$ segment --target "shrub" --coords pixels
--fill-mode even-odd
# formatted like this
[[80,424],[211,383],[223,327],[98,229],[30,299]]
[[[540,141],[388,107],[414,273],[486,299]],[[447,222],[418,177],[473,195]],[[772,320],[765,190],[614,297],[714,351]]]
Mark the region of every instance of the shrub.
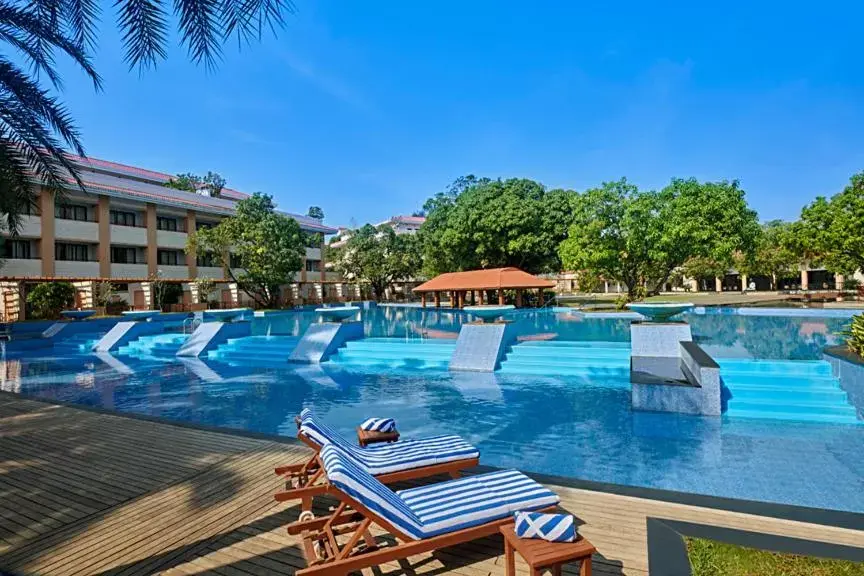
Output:
[[848,291],[857,291],[860,285],[860,281],[856,278],[852,277],[850,278],[845,278],[843,284],[843,290]]
[[846,344],[850,351],[855,352],[859,357],[864,357],[864,315],[856,315],[853,318],[849,328],[845,333],[846,337]]
[[71,308],[74,304],[75,300],[75,288],[71,283],[65,282],[50,282],[38,284],[27,296],[27,302],[32,308],[32,313],[34,317],[42,319],[55,319],[59,317],[62,310]]

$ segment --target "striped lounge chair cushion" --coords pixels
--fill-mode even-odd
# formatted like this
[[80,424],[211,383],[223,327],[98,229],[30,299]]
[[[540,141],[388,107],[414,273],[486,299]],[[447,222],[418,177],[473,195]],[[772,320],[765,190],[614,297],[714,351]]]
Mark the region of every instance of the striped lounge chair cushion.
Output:
[[366,420],[360,425],[360,428],[365,431],[384,432],[393,432],[396,428],[396,424],[394,419],[390,418],[380,418],[374,417]]
[[328,479],[337,487],[414,539],[424,539],[509,517],[517,510],[534,510],[554,505],[559,501],[557,495],[518,471],[506,470],[395,492],[391,490],[359,466],[342,450],[332,444],[323,447],[321,453]]
[[548,514],[520,511],[515,513],[515,534],[521,538],[541,539],[553,542],[574,542],[576,538],[576,530],[574,517],[569,514]]
[[429,437],[415,440],[401,440],[397,443],[361,448],[325,424],[316,419],[309,408],[301,412],[301,424],[300,431],[322,446],[333,444],[340,447],[358,465],[364,467],[372,476],[460,460],[475,458],[479,458],[479,450],[458,436],[453,435]]

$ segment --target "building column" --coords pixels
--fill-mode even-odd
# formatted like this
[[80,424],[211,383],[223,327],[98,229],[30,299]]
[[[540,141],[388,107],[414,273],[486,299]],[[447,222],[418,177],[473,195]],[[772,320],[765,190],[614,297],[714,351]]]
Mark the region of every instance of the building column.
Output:
[[441,294],[439,291],[435,291],[434,294],[434,305],[436,308],[440,308],[441,304]]
[[421,306],[422,308],[426,308],[426,303],[427,305],[426,298],[426,293],[424,292],[422,293],[421,294]]
[[41,213],[41,227],[40,256],[42,264],[42,268],[41,273],[43,277],[50,277],[54,276],[55,270],[55,203],[54,194],[46,189],[45,187],[41,187],[39,198],[40,209]]
[[479,290],[479,297],[478,295],[479,303],[480,305],[484,305],[485,297],[485,290]]
[[844,286],[845,279],[844,275],[840,274],[835,274],[835,289],[839,291],[842,291]]
[[99,265],[99,273],[101,278],[106,279],[111,278],[111,266],[110,255],[111,239],[110,216],[110,198],[106,196],[100,196],[98,200],[97,214],[99,243],[97,249]]
[[809,290],[809,273],[807,269],[802,269],[800,273],[801,283],[801,290]]
[[516,306],[517,308],[521,308],[523,304],[523,293],[522,289],[517,289],[516,294]]
[[721,277],[715,277],[715,292],[719,292],[718,293],[722,292],[722,282],[723,282]]
[[[193,250],[186,255],[186,259],[189,278],[197,278],[197,253]],[[188,209],[186,219],[186,228],[187,234],[193,234],[196,230],[196,213]]]
[[320,279],[322,283],[326,280],[325,263],[325,244],[322,239],[322,241],[319,247],[320,259],[319,266],[320,264]]
[[746,274],[741,273],[739,277],[740,277],[741,285],[741,291],[743,292],[747,291],[747,285],[748,279],[747,274]]
[[604,293],[609,293],[609,285],[608,281],[604,281]]
[[146,203],[145,220],[147,235],[146,259],[148,266],[148,276],[155,276],[158,274],[157,243],[157,226],[156,205],[151,203]]
[[504,290],[500,288],[498,290],[498,304],[500,305],[504,305],[505,301],[504,294]]

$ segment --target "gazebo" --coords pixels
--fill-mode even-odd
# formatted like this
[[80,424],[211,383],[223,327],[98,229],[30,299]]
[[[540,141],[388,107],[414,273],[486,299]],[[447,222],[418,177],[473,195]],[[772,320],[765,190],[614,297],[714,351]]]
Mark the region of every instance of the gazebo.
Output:
[[428,295],[433,294],[435,307],[440,307],[442,293],[449,293],[451,302],[455,303],[456,307],[461,308],[466,304],[466,298],[470,294],[470,303],[478,302],[474,295],[479,295],[479,304],[484,304],[484,298],[486,291],[491,290],[497,291],[498,304],[504,304],[504,290],[516,290],[516,306],[521,307],[524,290],[531,289],[541,290],[554,287],[555,283],[527,273],[517,268],[509,267],[504,268],[447,273],[442,274],[414,288],[413,291],[421,295],[421,306],[426,307]]

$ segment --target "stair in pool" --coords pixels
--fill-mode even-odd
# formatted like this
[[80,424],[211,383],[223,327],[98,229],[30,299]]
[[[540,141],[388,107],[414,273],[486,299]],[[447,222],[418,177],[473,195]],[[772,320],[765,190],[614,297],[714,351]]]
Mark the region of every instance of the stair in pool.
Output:
[[349,341],[328,359],[328,364],[347,368],[366,368],[377,367],[424,370],[447,370],[456,344],[456,340],[434,339],[413,339],[375,337]]
[[140,357],[147,356],[173,357],[188,337],[188,334],[178,333],[166,333],[143,336],[118,349],[118,354]]
[[78,333],[68,337],[60,339],[54,342],[53,347],[54,352],[60,354],[71,354],[90,353],[92,348],[107,332],[88,332],[86,333]]
[[827,423],[860,424],[864,422],[858,418],[856,408],[850,403],[846,393],[840,386],[839,380],[833,376],[830,364],[825,361],[718,359],[724,384],[731,394],[725,414],[731,417],[772,419]]
[[288,358],[299,340],[298,336],[288,336],[276,335],[266,336],[262,335],[231,339],[214,350],[208,352],[207,358],[227,363],[233,365],[249,365],[271,367],[282,367],[288,365]]
[[630,346],[628,342],[578,341],[556,341],[532,341],[518,342],[511,347],[501,364],[500,373],[509,374],[592,377],[597,378],[629,378],[630,360]]

